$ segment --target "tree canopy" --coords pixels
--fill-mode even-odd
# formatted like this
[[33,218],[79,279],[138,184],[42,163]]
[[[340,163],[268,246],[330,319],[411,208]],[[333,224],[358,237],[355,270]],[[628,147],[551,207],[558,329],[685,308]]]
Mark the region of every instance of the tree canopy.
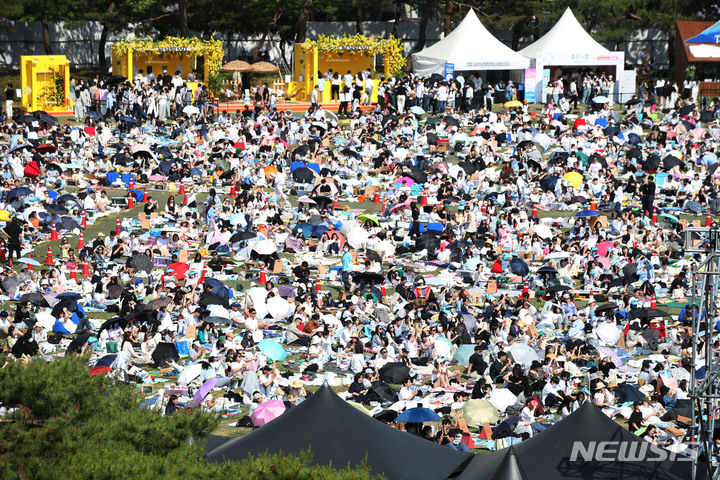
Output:
[[34,361],[25,366],[19,362],[9,363],[0,370],[0,405],[18,409],[4,418],[0,426],[0,475],[3,479],[74,478],[114,479],[121,478],[146,479],[168,478],[259,479],[367,479],[371,476],[365,468],[338,470],[328,467],[309,467],[310,452],[300,457],[263,456],[239,463],[211,464],[202,459],[204,445],[203,436],[214,428],[218,422],[211,415],[197,411],[182,411],[168,417],[138,406],[142,399],[132,387],[114,382],[107,377],[89,375],[85,359],[76,357],[56,360],[52,362]]

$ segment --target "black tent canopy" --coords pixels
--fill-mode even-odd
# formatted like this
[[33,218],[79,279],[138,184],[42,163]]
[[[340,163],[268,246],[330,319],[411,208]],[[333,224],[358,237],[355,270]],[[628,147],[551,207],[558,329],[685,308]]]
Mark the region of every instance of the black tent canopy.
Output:
[[276,419],[245,436],[228,440],[224,442],[217,438],[208,443],[205,456],[210,462],[243,461],[250,455],[269,453],[299,454],[310,447],[315,465],[357,466],[367,458],[367,463],[373,475],[384,474],[387,479],[444,479],[462,468],[471,456],[395,429],[361,412],[341,399],[329,386],[323,386],[305,401],[284,413]]
[[[600,409],[590,402],[586,402],[568,417],[532,438],[514,446],[517,464],[525,480],[584,479],[634,479],[677,480],[691,478],[692,461],[673,461],[668,458],[663,461],[648,461],[659,457],[647,446],[647,441],[634,435],[605,415]],[[508,467],[507,449],[485,455],[475,455],[458,480],[490,480],[498,470]],[[583,455],[601,442],[620,442],[615,461],[586,460]],[[633,453],[621,461],[619,452],[623,447]],[[578,450],[573,458],[574,449]],[[579,451],[577,445],[583,445]]]

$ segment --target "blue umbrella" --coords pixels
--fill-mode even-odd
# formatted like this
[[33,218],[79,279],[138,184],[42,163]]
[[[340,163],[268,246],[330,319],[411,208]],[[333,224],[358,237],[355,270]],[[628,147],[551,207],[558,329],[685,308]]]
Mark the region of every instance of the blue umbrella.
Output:
[[556,185],[559,179],[559,177],[554,175],[549,175],[544,178],[540,181],[540,185],[541,187],[544,191],[555,190]]
[[72,292],[66,292],[56,296],[56,298],[61,299],[68,298],[72,299],[77,300],[81,299],[82,297],[80,294]]
[[93,118],[100,119],[104,118],[102,114],[98,112],[92,110],[88,110],[85,115]]
[[396,422],[409,423],[422,423],[427,422],[438,421],[442,418],[438,414],[428,408],[420,407],[412,408],[405,411],[396,418]]
[[115,354],[109,354],[111,355],[106,355],[101,358],[96,362],[95,367],[110,367],[113,363],[117,357],[117,355]]
[[229,291],[227,287],[223,283],[218,280],[214,278],[209,278],[204,281],[205,290],[217,295],[221,296],[225,298],[229,298]]
[[524,277],[529,274],[529,268],[527,264],[526,264],[524,260],[518,257],[515,257],[510,260],[509,266],[511,271],[517,275]]
[[259,349],[263,354],[269,358],[274,361],[279,361],[284,360],[287,356],[287,354],[281,345],[277,342],[269,339],[265,339],[260,341],[257,345]]
[[328,230],[328,227],[324,225],[319,225],[315,227],[314,227],[312,232],[312,236],[316,238],[320,239],[324,233]]
[[128,123],[137,124],[138,122],[137,120],[131,117],[126,116],[122,116],[118,118],[120,119],[118,120],[126,122]]
[[30,188],[26,187],[18,187],[9,191],[7,195],[8,200],[11,200],[31,195],[34,192]]
[[299,232],[300,230],[305,238],[309,238],[312,234],[313,230],[313,226],[306,222],[305,222],[298,224],[294,227],[293,232],[293,234],[297,234],[298,230]]
[[13,147],[9,150],[9,153],[15,152],[15,151],[23,149],[31,149],[32,147],[32,145],[31,144],[23,143],[24,144],[19,144]]
[[420,115],[426,113],[424,109],[423,109],[419,106],[414,106],[410,108],[410,110],[413,114]]
[[453,359],[461,365],[468,365],[469,359],[474,353],[475,344],[464,344],[459,346],[453,357]]
[[595,210],[587,209],[588,210],[583,210],[579,212],[575,215],[576,217],[583,218],[599,216],[600,214],[599,212]]

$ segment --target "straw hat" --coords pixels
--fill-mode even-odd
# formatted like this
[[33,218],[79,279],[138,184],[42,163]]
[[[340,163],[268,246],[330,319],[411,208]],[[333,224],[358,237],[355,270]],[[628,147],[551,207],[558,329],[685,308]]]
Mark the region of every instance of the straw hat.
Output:
[[302,383],[301,382],[299,379],[296,379],[292,382],[291,387],[294,388],[300,388],[302,387]]
[[606,388],[606,385],[601,381],[596,384],[596,390],[600,390],[601,389]]

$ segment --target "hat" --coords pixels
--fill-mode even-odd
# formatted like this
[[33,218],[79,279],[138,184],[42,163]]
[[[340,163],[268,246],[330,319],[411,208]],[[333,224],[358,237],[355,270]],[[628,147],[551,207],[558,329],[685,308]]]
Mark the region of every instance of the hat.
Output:
[[237,307],[241,306],[236,302],[233,302],[231,305],[231,307]]
[[599,390],[603,388],[606,388],[606,385],[601,381],[599,382],[598,382],[596,386],[596,390]]
[[615,380],[611,380],[607,387],[610,388],[614,388],[618,386],[617,382]]
[[294,388],[300,388],[302,387],[302,383],[301,382],[299,379],[296,379],[292,382],[291,387]]
[[316,336],[315,335],[312,339],[312,342],[311,342],[313,345],[321,343],[321,341],[320,337]]

